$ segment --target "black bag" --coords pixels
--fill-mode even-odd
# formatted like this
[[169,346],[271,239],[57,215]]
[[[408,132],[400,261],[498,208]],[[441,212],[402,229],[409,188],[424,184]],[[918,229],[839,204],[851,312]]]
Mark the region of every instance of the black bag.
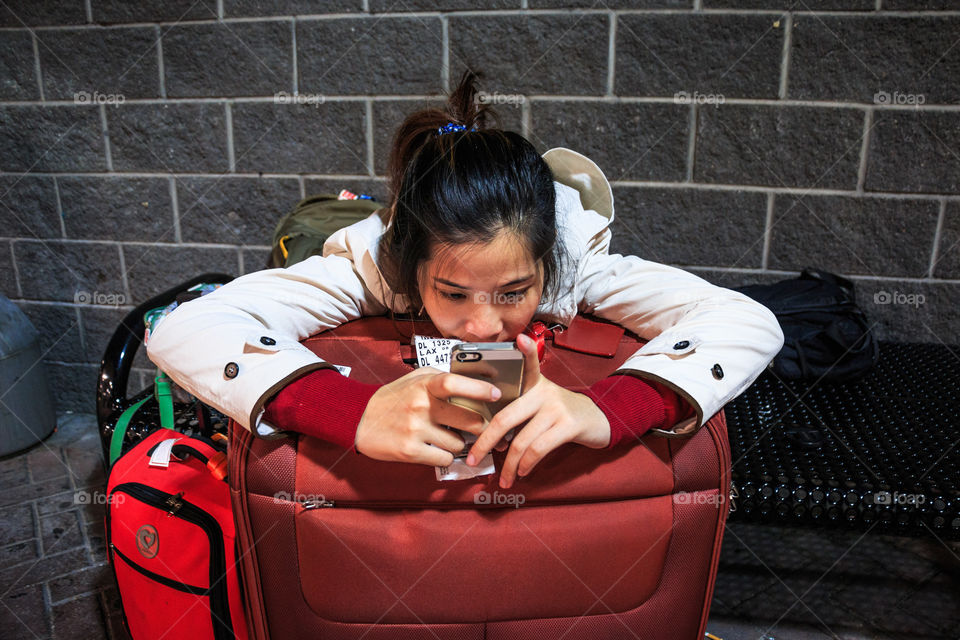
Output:
[[785,337],[784,346],[772,363],[773,373],[784,379],[822,380],[835,381],[855,379],[868,372],[879,359],[879,346],[865,315],[856,305],[853,282],[829,272],[805,269],[798,278],[785,280],[769,285],[748,285],[736,289],[769,308],[777,317]]

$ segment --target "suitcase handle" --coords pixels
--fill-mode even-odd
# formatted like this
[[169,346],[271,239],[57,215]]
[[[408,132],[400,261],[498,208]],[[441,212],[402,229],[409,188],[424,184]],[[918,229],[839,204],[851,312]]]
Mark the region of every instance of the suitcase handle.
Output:
[[[212,441],[197,443],[210,447],[209,455],[192,444],[174,444],[171,448],[171,454],[182,461],[191,456],[200,462],[219,480],[226,480],[227,474],[227,459],[226,452],[218,445]],[[151,456],[156,448],[160,443],[158,442],[147,451],[145,455]]]

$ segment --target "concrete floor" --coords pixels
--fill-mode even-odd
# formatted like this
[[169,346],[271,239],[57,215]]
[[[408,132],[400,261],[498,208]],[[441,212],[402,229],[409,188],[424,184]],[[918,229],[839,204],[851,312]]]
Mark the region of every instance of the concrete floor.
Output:
[[[790,529],[749,524],[735,524],[727,527],[708,631],[723,640],[911,638],[960,638],[960,545],[935,540]],[[81,638],[85,640],[127,638],[120,615],[118,598],[104,550],[103,505],[97,503],[106,485],[95,419],[92,415],[63,414],[57,430],[48,440],[22,453],[0,459],[0,636],[9,639]]]

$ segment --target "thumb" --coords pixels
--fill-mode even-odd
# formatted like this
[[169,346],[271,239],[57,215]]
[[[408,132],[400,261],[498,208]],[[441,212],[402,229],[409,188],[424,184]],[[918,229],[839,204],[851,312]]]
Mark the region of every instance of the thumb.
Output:
[[517,346],[524,355],[523,387],[520,393],[524,393],[537,383],[540,377],[540,366],[536,341],[524,334],[519,334],[516,340]]

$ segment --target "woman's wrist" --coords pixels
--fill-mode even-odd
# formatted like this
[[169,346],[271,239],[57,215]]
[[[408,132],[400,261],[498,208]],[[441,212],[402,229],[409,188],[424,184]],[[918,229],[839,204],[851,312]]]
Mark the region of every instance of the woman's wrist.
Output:
[[366,384],[347,377],[332,369],[319,369],[311,372],[291,382],[267,403],[263,419],[278,428],[316,437],[346,448],[352,448],[357,451],[355,446],[357,427],[370,398],[379,389],[378,385]]
[[651,429],[672,427],[676,422],[693,413],[690,406],[666,386],[651,380],[647,380],[628,374],[616,374],[603,379],[591,386],[585,393],[597,405],[607,418],[610,425],[610,441],[606,448],[611,448],[622,442],[639,438]]

